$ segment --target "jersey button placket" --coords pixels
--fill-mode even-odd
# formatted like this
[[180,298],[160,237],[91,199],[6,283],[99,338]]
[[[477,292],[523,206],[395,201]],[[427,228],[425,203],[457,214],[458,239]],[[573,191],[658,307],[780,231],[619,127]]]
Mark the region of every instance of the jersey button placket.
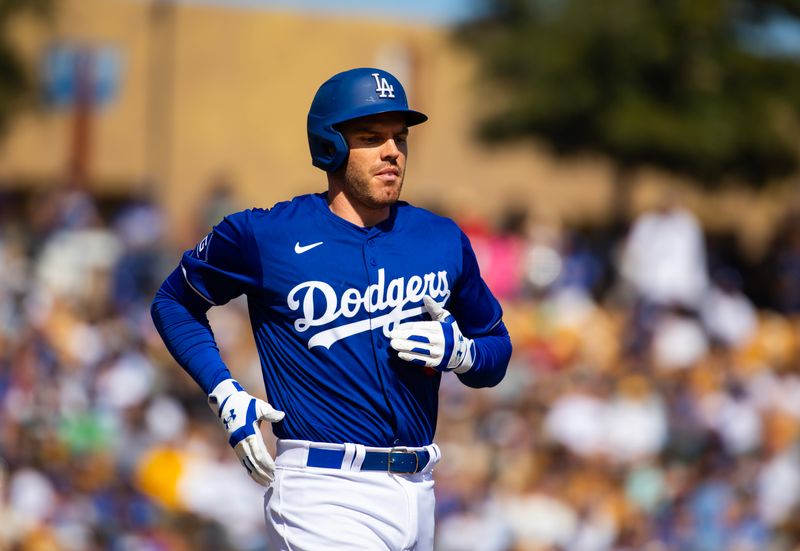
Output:
[[375,254],[375,247],[376,245],[374,237],[371,237],[366,240],[366,246],[365,253],[368,264],[372,267],[377,267],[378,263]]
[[[365,259],[368,266],[368,279],[371,285],[377,283],[376,269],[378,266],[378,261],[375,254],[376,243],[374,238],[370,238],[366,240],[364,250]],[[385,348],[383,332],[384,331],[378,330],[372,332],[373,345],[379,350]],[[375,317],[380,315],[380,313],[371,312],[369,317]]]

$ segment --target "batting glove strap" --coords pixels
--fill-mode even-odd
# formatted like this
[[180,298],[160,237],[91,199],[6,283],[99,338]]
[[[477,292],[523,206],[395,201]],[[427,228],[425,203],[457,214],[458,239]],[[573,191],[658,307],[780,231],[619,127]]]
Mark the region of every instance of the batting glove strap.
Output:
[[219,414],[220,406],[232,395],[238,392],[243,392],[244,390],[240,383],[234,379],[226,379],[217,385],[208,396],[208,402],[215,414]]
[[461,335],[459,330],[458,335],[461,339],[459,343],[454,348],[454,356],[451,360],[451,362],[454,366],[453,371],[458,374],[462,374],[468,372],[474,365],[476,354],[476,350],[474,341]]
[[216,414],[229,436],[229,443],[233,448],[242,440],[248,436],[255,434],[257,427],[257,421],[256,404],[258,399],[248,394],[235,379],[227,379],[217,385],[209,396],[209,405]]

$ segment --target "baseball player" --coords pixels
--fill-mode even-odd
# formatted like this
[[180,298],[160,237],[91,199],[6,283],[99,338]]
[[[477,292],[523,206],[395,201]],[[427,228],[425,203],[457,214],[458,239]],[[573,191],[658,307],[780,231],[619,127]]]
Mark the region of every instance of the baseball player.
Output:
[[[152,317],[170,353],[203,389],[240,461],[254,480],[266,486],[265,516],[271,549],[316,551],[321,549],[430,550],[433,546],[434,503],[432,471],[441,454],[433,440],[437,419],[437,395],[441,377],[458,377],[463,384],[476,388],[496,385],[504,376],[512,348],[498,303],[482,280],[470,242],[454,222],[399,200],[405,174],[409,127],[428,120],[425,114],[409,109],[402,83],[384,69],[360,68],[338,73],[320,86],[306,120],[312,163],[327,173],[327,192],[300,196],[267,209],[252,209],[226,216],[194,249],[185,252],[176,270],[164,282],[152,304]],[[221,358],[205,313],[208,309],[245,293],[269,403],[252,396],[231,375]],[[268,454],[258,425],[268,420],[278,440],[275,460]]]

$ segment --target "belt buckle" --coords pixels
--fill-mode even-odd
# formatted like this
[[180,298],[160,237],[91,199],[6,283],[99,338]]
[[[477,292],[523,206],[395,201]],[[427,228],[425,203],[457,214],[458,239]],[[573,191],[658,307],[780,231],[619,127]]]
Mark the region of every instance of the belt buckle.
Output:
[[[397,474],[413,474],[419,471],[419,457],[416,453],[411,451],[406,448],[391,448],[388,453],[387,465],[387,469],[388,473]],[[407,471],[401,471],[393,470],[392,465],[392,460],[393,454],[413,454],[415,461],[415,465],[413,470]]]

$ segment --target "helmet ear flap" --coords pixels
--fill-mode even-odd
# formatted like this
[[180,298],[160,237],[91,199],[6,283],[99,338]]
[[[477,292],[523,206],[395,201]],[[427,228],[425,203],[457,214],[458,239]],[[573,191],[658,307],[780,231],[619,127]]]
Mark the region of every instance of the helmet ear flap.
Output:
[[346,141],[341,133],[334,129],[325,129],[323,132],[315,134],[309,132],[309,143],[312,155],[312,164],[317,167],[328,172],[332,172],[340,168],[347,158],[349,151]]

